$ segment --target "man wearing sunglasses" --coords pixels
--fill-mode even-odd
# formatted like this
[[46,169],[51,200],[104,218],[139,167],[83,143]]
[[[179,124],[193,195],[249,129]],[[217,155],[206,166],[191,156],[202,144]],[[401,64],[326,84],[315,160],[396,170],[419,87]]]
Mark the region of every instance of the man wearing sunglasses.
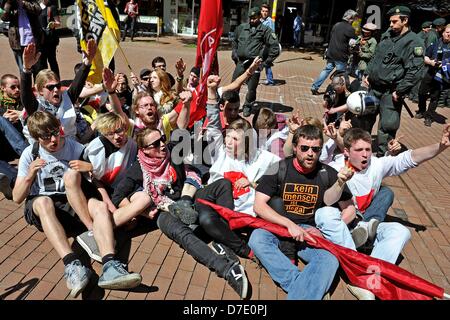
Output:
[[[49,112],[56,116],[61,122],[65,137],[76,137],[84,127],[83,121],[78,121],[76,112],[75,105],[82,91],[90,69],[91,63],[96,53],[97,47],[94,39],[90,39],[87,44],[87,48],[85,57],[81,66],[78,70],[72,83],[68,90],[62,91],[59,77],[53,71],[46,69],[40,71],[36,77],[35,86],[38,95],[37,99],[33,91],[31,75],[31,69],[39,60],[40,55],[33,43],[27,46],[24,51],[23,58],[23,69],[21,72],[21,88],[20,97],[29,117],[37,110],[44,110]],[[24,128],[24,134],[31,144],[32,140],[28,133],[28,129]]]
[[293,139],[294,152],[295,156],[281,160],[271,172],[276,174],[262,176],[260,180],[256,192],[254,211],[262,218],[287,228],[292,237],[297,242],[292,242],[298,257],[307,263],[307,267],[302,271],[279,249],[281,240],[275,235],[263,229],[255,229],[250,238],[249,245],[257,257],[272,277],[287,293],[288,299],[322,299],[330,287],[339,265],[337,260],[332,254],[325,250],[315,249],[306,244],[304,240],[316,241],[309,235],[322,236],[319,229],[325,217],[340,211],[336,208],[326,207],[338,202],[343,205],[350,200],[351,196],[343,181],[349,173],[344,170],[338,173],[330,167],[318,162],[323,143],[323,136],[321,131],[317,126],[305,125],[296,130]]

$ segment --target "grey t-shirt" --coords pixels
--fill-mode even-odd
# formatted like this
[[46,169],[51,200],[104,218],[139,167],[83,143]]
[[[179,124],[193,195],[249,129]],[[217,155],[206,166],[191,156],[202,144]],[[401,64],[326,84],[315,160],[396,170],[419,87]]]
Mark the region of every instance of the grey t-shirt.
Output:
[[[47,152],[41,145],[39,148],[39,158],[46,161],[46,165],[38,171],[36,178],[30,190],[30,195],[49,195],[61,193],[65,193],[65,188],[63,180],[63,175],[69,168],[69,161],[80,159],[84,146],[70,138],[65,138],[63,147],[58,151],[53,153]],[[27,176],[30,165],[33,161],[32,151],[33,145],[29,145],[23,152],[20,158],[18,168],[18,177],[23,177]]]

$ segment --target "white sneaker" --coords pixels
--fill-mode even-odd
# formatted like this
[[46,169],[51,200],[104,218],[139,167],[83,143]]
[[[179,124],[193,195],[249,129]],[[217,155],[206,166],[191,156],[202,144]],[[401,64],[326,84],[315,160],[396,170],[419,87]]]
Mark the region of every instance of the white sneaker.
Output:
[[375,300],[375,296],[371,291],[358,287],[347,284],[347,287],[350,292],[354,296],[359,300]]
[[367,227],[368,231],[368,239],[370,242],[374,240],[376,236],[377,232],[378,225],[380,224],[380,221],[376,219],[371,219],[368,223]]
[[351,232],[352,238],[354,242],[356,248],[358,248],[364,245],[367,241],[369,236],[368,229],[368,223],[363,221],[360,221],[357,225]]

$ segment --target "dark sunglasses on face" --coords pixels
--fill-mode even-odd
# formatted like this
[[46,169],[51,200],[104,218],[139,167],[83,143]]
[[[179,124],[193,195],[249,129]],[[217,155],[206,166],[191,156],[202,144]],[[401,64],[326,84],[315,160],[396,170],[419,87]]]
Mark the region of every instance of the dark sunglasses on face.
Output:
[[146,76],[148,77],[142,77],[141,79],[142,81],[146,81],[150,80],[150,77]]
[[49,140],[53,137],[58,137],[60,134],[60,130],[59,128],[52,131],[47,134],[40,137],[43,140]]
[[45,88],[49,90],[49,91],[53,91],[55,88],[59,89],[61,88],[61,84],[59,83],[55,83],[57,84],[50,84],[45,86]]
[[166,139],[165,135],[162,135],[160,138],[151,143],[142,147],[145,149],[150,148],[159,148],[161,146],[161,142],[165,143],[166,141]]
[[301,152],[306,152],[310,149],[312,149],[313,152],[316,153],[320,152],[322,148],[318,146],[312,146],[300,145],[300,148]]

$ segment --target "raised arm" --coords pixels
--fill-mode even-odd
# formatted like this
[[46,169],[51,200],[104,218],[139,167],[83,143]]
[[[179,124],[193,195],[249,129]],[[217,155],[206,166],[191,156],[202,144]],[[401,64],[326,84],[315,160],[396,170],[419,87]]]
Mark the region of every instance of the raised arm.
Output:
[[247,79],[250,78],[261,65],[262,64],[262,60],[260,57],[256,57],[253,62],[248,69],[231,83],[227,85],[222,87],[222,92],[235,90],[239,90],[240,88]]
[[67,92],[72,102],[75,103],[78,99],[83,89],[90,70],[91,64],[95,56],[97,49],[97,45],[94,39],[90,39],[87,43],[87,51],[82,53],[84,56],[82,65],[77,72],[73,81]]
[[[179,97],[183,105],[182,109],[180,111],[176,120],[176,126],[181,129],[186,129],[188,126],[190,119],[190,106],[192,99],[192,93],[189,91],[184,91],[179,94]],[[172,126],[172,121],[171,124]]]
[[176,81],[176,93],[179,94],[184,90],[183,85],[184,72],[186,69],[186,63],[184,63],[183,59],[180,57],[177,61],[175,65],[176,70],[177,74]]
[[440,142],[430,145],[416,149],[412,150],[411,158],[415,163],[420,164],[435,157],[445,150],[450,146],[450,142],[449,138],[450,134],[450,124],[446,124],[443,129],[442,137]]
[[34,43],[30,43],[24,50],[23,55],[23,69],[20,73],[21,79],[21,86],[20,95],[22,104],[25,108],[28,115],[29,116],[35,112],[38,108],[38,102],[33,92],[32,85],[32,73],[31,69],[39,60],[41,53],[36,51],[36,47]]

